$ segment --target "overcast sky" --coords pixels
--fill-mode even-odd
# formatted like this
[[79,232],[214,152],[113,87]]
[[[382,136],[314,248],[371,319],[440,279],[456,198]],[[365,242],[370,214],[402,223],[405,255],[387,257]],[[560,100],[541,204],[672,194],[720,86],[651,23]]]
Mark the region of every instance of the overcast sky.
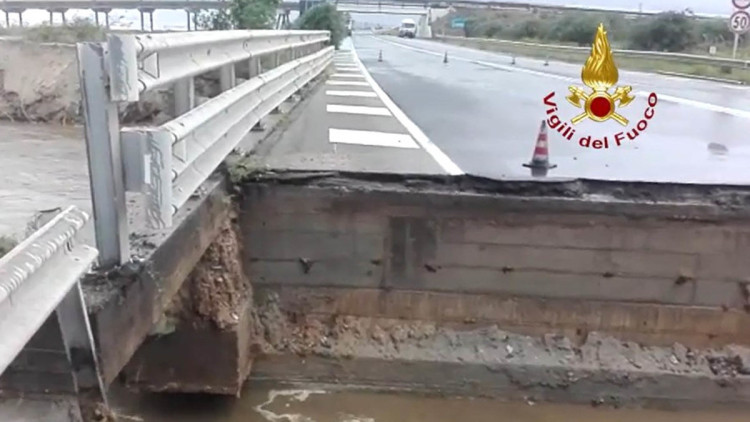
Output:
[[[691,9],[696,13],[723,15],[729,15],[733,7],[730,0],[538,0],[520,0],[518,2],[559,5],[588,6],[606,8],[620,8],[637,10],[641,4],[644,10],[662,11]],[[157,10],[155,14],[155,29],[185,29],[186,16],[184,11]],[[140,26],[139,15],[136,10],[114,10],[110,15],[112,21],[119,21],[118,27],[125,27],[136,28]],[[386,25],[399,23],[403,16],[360,15],[353,15],[355,21],[364,22],[371,22]],[[28,10],[24,15],[24,24],[37,24],[48,20],[48,12],[40,10]],[[80,10],[82,11],[70,11],[67,16],[85,16],[93,18],[93,12]],[[12,22],[17,22],[15,18],[12,14]],[[0,19],[0,24],[4,25],[4,19]],[[54,17],[59,22],[59,14]]]

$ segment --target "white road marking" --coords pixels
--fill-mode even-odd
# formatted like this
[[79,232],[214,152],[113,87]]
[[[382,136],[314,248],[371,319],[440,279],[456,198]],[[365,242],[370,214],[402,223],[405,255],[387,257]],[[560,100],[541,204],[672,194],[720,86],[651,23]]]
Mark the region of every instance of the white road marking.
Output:
[[378,96],[374,92],[370,91],[339,91],[333,90],[331,91],[326,91],[326,95],[332,96],[353,97],[363,97],[372,98]]
[[[581,81],[577,79],[551,73],[541,72],[510,65],[504,65],[480,60],[468,59],[449,55],[449,59],[452,60],[475,64],[488,67],[504,70],[511,72],[517,72],[530,74],[547,78],[551,78],[570,82]],[[421,48],[410,46],[384,39],[378,36],[374,36],[381,41],[403,48],[428,54],[439,57],[444,57],[444,52],[437,52]]]
[[329,128],[329,142],[345,144],[373,146],[388,147],[410,149],[419,149],[419,146],[409,134],[388,133],[384,132],[339,129]]
[[375,81],[360,60],[355,49],[353,57],[365,76],[365,78],[370,84],[380,99],[396,118],[407,130],[418,144],[442,167],[444,171],[450,175],[462,175],[464,173],[457,164],[450,159],[440,148],[433,144],[417,125],[412,122],[406,115],[390,98]]
[[371,86],[366,82],[354,81],[342,80],[344,81],[334,80],[330,80],[326,81],[327,86],[328,85],[336,85],[357,86]]
[[359,114],[365,115],[382,116],[391,116],[391,112],[387,108],[383,107],[355,106],[348,105],[328,104],[326,108],[327,112],[332,113]]
[[338,71],[355,71],[359,72],[359,68],[355,65],[348,65],[344,66],[336,65],[337,72]]
[[348,74],[336,73],[332,75],[332,77],[349,78],[364,78],[364,76],[360,74]]
[[[658,100],[662,100],[675,103],[692,106],[698,108],[731,115],[742,118],[750,119],[750,112],[746,111],[712,104],[684,98],[657,93]],[[639,91],[636,95],[647,98],[650,94],[649,92]]]

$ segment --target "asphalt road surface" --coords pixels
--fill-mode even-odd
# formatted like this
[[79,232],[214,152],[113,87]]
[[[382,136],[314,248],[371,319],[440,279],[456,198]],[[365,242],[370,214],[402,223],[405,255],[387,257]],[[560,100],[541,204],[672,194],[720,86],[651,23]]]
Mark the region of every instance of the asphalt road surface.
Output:
[[[565,100],[570,84],[585,88],[580,79],[581,65],[552,62],[547,66],[538,60],[519,58],[513,66],[510,57],[431,41],[371,35],[355,35],[352,40],[358,57],[377,83],[430,140],[466,173],[499,178],[529,177],[529,170],[521,165],[530,161],[541,121],[547,118],[544,98],[554,91],[560,119],[566,122],[581,112]],[[670,182],[744,184],[750,182],[750,91],[746,87],[621,70],[619,85],[631,85],[637,98],[629,106],[616,110],[631,121],[627,129],[613,121],[601,123],[586,120],[576,126],[576,133],[570,141],[555,131],[550,131],[550,161],[559,167],[549,172],[549,177],[572,177]],[[655,92],[659,98],[647,127],[635,140],[625,140],[618,148],[613,140],[617,133],[629,131],[644,117],[650,92]],[[610,149],[581,148],[579,141],[583,135],[592,135],[592,140],[608,136]],[[448,52],[448,64],[443,63],[444,53]],[[377,58],[382,51],[382,62]]]
[[390,99],[377,85],[361,63],[352,49],[351,40],[346,40],[340,50],[335,53],[332,72],[322,86],[318,87],[302,108],[290,116],[291,122],[279,138],[261,145],[256,152],[256,156],[263,165],[277,169],[369,171],[374,172],[444,174],[460,174],[460,169],[439,149],[432,144],[422,132]]

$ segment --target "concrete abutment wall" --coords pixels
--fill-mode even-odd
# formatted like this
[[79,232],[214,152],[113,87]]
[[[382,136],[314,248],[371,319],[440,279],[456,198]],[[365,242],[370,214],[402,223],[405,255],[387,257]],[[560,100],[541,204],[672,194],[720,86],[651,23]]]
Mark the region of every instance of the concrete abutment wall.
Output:
[[[246,376],[289,381],[342,382],[378,387],[521,398],[532,393],[536,399],[587,402],[605,395],[617,403],[744,404],[750,402],[750,353],[729,344],[750,345],[747,264],[743,257],[750,241],[749,188],[608,183],[591,181],[501,182],[472,178],[415,177],[371,174],[286,173],[256,174],[229,190],[218,182],[180,221],[173,235],[165,237],[169,249],[157,247],[138,281],[119,285],[117,294],[99,304],[93,316],[105,369],[113,375],[129,360],[123,374],[129,384],[145,390],[238,394]],[[455,376],[448,380],[433,375],[447,371]],[[127,352],[147,338],[132,358]],[[228,192],[236,192],[230,204]]]
[[309,302],[314,302],[316,288],[325,289],[328,302],[315,304],[316,312],[346,313],[399,318],[422,318],[434,321],[472,319],[501,323],[504,328],[533,333],[560,331],[568,334],[596,330],[651,344],[670,344],[677,341],[696,346],[750,342],[750,317],[747,313],[749,264],[744,256],[750,244],[750,220],[739,211],[730,211],[709,203],[700,204],[687,199],[684,203],[581,198],[479,194],[372,186],[351,190],[344,179],[341,186],[247,185],[240,221],[246,243],[244,260],[255,286],[280,290],[284,297],[295,288],[306,289]]

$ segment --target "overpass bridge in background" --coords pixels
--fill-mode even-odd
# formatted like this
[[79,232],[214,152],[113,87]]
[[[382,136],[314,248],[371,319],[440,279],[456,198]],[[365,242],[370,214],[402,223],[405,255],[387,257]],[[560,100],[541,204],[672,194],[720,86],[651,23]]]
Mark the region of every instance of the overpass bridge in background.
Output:
[[52,25],[55,12],[60,14],[62,23],[66,23],[66,11],[70,9],[79,9],[92,10],[95,15],[96,24],[99,25],[100,14],[104,14],[104,24],[109,28],[109,13],[114,9],[130,9],[139,10],[140,14],[141,29],[145,30],[144,14],[149,14],[149,26],[153,31],[153,12],[158,9],[175,10],[185,10],[187,17],[187,28],[190,30],[192,20],[191,15],[201,10],[224,9],[229,7],[231,1],[225,0],[0,0],[0,10],[4,10],[6,27],[10,27],[10,14],[14,13],[18,15],[19,24],[23,27],[23,11],[30,9],[39,9],[49,11],[49,20]]

